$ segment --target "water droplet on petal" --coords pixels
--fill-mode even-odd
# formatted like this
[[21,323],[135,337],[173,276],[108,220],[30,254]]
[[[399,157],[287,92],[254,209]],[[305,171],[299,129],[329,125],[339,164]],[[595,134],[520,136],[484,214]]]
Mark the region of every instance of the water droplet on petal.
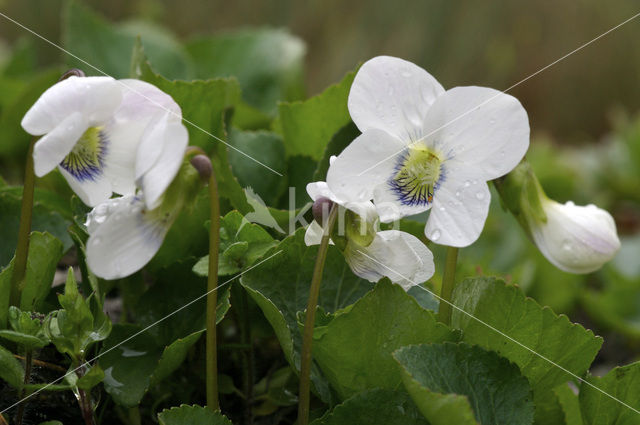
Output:
[[393,86],[389,86],[388,89],[388,95],[391,96],[393,95],[394,91]]
[[464,186],[467,187],[469,187],[471,184],[472,183],[468,180],[464,182]]
[[408,78],[412,76],[411,72],[407,71],[409,70],[405,70],[401,72],[401,75],[406,78]]
[[445,211],[446,208],[444,206],[440,206],[439,209],[441,211]]
[[489,122],[492,126],[493,125],[496,123],[496,120],[492,118],[492,120],[491,118]]
[[568,201],[566,204],[566,205],[571,207],[575,206],[575,203],[572,201]]
[[102,241],[100,237],[99,237],[92,238],[91,243],[91,244],[95,246],[101,244]]
[[440,238],[441,234],[440,230],[436,229],[431,233],[430,238],[432,241],[436,241]]
[[456,197],[460,198],[461,194],[461,193],[460,191],[456,191],[455,196],[456,194]]
[[485,193],[483,192],[478,192],[476,193],[476,197],[479,201],[480,200],[484,199],[485,195]]
[[472,182],[472,184],[476,185],[478,182],[478,181],[474,179]]
[[572,251],[572,246],[569,240],[564,240],[562,243],[562,249],[565,251]]

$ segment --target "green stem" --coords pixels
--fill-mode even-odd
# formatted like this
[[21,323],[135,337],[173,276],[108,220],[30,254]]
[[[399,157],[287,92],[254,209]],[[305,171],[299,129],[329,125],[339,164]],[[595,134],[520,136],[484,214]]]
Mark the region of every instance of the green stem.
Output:
[[213,410],[219,410],[217,365],[216,328],[217,294],[218,276],[219,239],[220,217],[220,213],[217,182],[215,177],[215,173],[211,173],[209,180],[210,204],[210,215],[211,219],[209,241],[209,258],[208,281],[207,309],[206,320],[207,327],[206,338],[206,388],[207,406]]
[[[32,350],[27,350],[25,357],[25,372],[23,384],[26,385],[29,383],[30,379],[32,364]],[[24,411],[26,404],[26,399],[24,401],[25,394],[25,390],[23,389],[20,394],[20,398],[23,399],[20,403],[18,409],[16,417],[16,425],[21,425],[22,423]]]
[[26,271],[32,216],[35,180],[34,168],[33,151],[34,145],[38,138],[34,136],[31,141],[28,152],[25,168],[25,175],[21,208],[21,212],[13,272],[11,278],[11,284],[10,305],[19,307],[21,294]]
[[310,375],[311,361],[312,357],[311,352],[316,309],[318,300],[323,271],[331,233],[337,216],[338,208],[334,203],[331,209],[318,251],[315,264],[307,307],[303,336],[303,342],[301,354],[301,364],[299,394],[298,425],[307,425],[309,420],[310,392]]
[[447,250],[445,262],[445,267],[441,290],[438,317],[438,321],[450,326],[452,310],[452,295],[455,284],[455,273],[459,248],[453,247],[447,247]]

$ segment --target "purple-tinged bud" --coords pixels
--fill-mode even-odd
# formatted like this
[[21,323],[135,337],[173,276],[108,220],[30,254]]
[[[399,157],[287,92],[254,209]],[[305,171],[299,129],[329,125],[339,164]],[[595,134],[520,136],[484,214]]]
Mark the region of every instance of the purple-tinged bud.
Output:
[[313,216],[316,222],[322,226],[324,226],[324,224],[328,219],[333,203],[329,198],[324,197],[320,197],[315,200],[313,204],[312,209]]
[[212,166],[210,159],[206,156],[202,154],[199,154],[192,157],[190,161],[191,164],[198,172],[202,181],[206,183],[210,178],[213,171]]

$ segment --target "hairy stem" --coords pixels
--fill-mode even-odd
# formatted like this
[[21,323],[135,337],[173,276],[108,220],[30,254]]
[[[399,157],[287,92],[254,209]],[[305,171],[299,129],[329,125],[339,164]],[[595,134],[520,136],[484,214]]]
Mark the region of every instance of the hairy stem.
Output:
[[206,338],[206,392],[207,406],[214,410],[219,410],[217,365],[216,328],[217,295],[218,275],[219,238],[220,217],[218,191],[215,173],[211,173],[209,180],[210,206],[210,217],[211,219],[209,241],[208,295],[207,296],[207,308],[206,321],[207,325]]
[[447,247],[447,251],[445,261],[445,268],[442,283],[438,315],[438,321],[450,326],[452,310],[451,298],[455,285],[455,273],[459,248],[453,247]]
[[[25,373],[23,382],[25,386],[29,383],[31,373],[32,363],[32,351],[28,350],[25,356]],[[22,400],[19,405],[16,417],[16,425],[21,425],[23,420],[24,410],[26,404],[26,400]],[[20,393],[20,399],[24,399],[25,395],[25,390],[23,389]]]
[[34,136],[31,141],[26,159],[25,172],[18,237],[16,249],[14,266],[11,278],[11,282],[10,305],[19,307],[21,294],[24,284],[23,284],[26,272],[32,218],[32,214],[34,195],[35,177],[34,170],[33,149],[38,137]]
[[331,209],[318,251],[315,264],[307,307],[303,336],[303,342],[301,354],[301,366],[299,392],[298,425],[307,425],[309,420],[310,396],[310,379],[312,339],[315,321],[315,315],[319,294],[323,271],[327,253],[331,232],[337,216],[338,208],[334,203]]

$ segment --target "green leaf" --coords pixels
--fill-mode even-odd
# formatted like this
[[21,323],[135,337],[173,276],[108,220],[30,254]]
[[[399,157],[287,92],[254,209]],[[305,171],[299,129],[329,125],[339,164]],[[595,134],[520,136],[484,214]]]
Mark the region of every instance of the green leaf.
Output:
[[84,375],[77,380],[76,384],[79,389],[85,390],[89,390],[104,380],[105,375],[103,371],[98,364],[92,366],[90,370]]
[[55,420],[51,420],[53,421],[48,421],[40,423],[39,425],[63,425],[63,423],[62,422]]
[[[579,377],[585,372],[595,357],[602,343],[602,339],[577,324],[572,324],[565,315],[558,316],[550,308],[543,308],[532,299],[526,297],[517,287],[506,285],[503,281],[492,278],[474,278],[464,280],[455,288],[452,299],[455,305],[469,314],[465,314],[454,308],[452,316],[452,326],[462,330],[464,341],[494,351],[518,365],[522,373],[529,381],[534,391],[534,397],[537,405],[540,397],[560,384],[570,380],[574,377],[548,361],[551,361]],[[527,350],[513,341],[514,340],[528,348]],[[473,318],[469,315],[481,320],[484,324]]]
[[351,119],[347,107],[348,94],[356,72],[350,72],[343,78],[341,82],[326,89],[323,93],[302,102],[282,103],[278,106],[279,118],[274,127],[283,137],[287,156],[306,155],[317,161],[322,159],[326,147],[336,132],[349,123]]
[[[127,407],[138,405],[149,388],[170,376],[184,361],[190,348],[196,343],[205,330],[206,302],[204,295],[207,291],[206,280],[196,276],[190,272],[191,264],[176,264],[171,267],[161,270],[157,273],[158,279],[140,298],[133,311],[136,317],[136,325],[115,325],[112,334],[105,342],[100,359],[100,364],[105,372],[104,388],[117,404]],[[230,307],[229,290],[225,288],[218,293],[217,323],[220,322]],[[127,341],[116,348],[110,349],[123,341]],[[172,313],[176,313],[165,320],[160,321]],[[198,296],[203,298],[192,303]],[[133,334],[139,334],[128,340]],[[186,308],[177,310],[188,304]]]
[[[206,325],[206,304],[207,280],[192,273],[190,262],[176,264],[158,271],[157,280],[139,299],[133,309],[136,319],[136,323],[144,327],[151,326],[147,332],[156,339],[158,345],[164,346],[172,344],[176,340],[205,329]],[[229,286],[218,290],[217,322],[221,320],[229,309]],[[170,315],[170,319],[161,320]]]
[[373,424],[396,425],[428,425],[428,423],[420,413],[406,392],[395,391],[384,389],[372,389],[357,394],[348,399],[321,418],[313,421],[311,425],[369,425]]
[[182,406],[164,410],[158,414],[158,419],[161,425],[233,425],[225,416],[218,412],[215,412],[207,408],[195,405],[191,406],[185,405],[180,405]]
[[220,196],[227,198],[236,209],[243,213],[248,213],[250,209],[240,185],[231,170],[228,160],[228,149],[224,142],[226,138],[225,127],[225,114],[227,110],[238,104],[240,97],[240,88],[237,80],[231,78],[188,81],[171,81],[154,72],[147,61],[141,45],[137,43],[134,52],[133,66],[136,71],[135,77],[154,85],[171,96],[180,105],[185,125],[189,132],[190,145],[199,146],[209,153],[211,158],[218,185]]
[[[67,251],[73,244],[71,239],[67,233],[67,228],[71,223],[71,215],[68,207],[63,199],[55,193],[42,189],[35,190],[32,225],[32,231],[47,232],[54,236],[61,241],[63,251]],[[0,189],[0,238],[3,242],[0,246],[0,264],[5,265],[9,263],[16,249],[20,216],[22,193],[22,188],[7,186]]]
[[36,348],[42,348],[50,342],[45,334],[40,320],[31,317],[31,313],[21,311],[15,306],[9,307],[9,320],[12,330],[0,330],[0,337],[14,342],[22,346],[25,351],[30,351]]
[[[184,362],[189,350],[199,339],[205,331],[201,330],[189,335],[184,338],[179,338],[165,348],[161,356],[158,364],[151,378],[151,387],[169,376]],[[218,319],[216,323],[220,322]]]
[[[155,26],[147,22],[131,22],[124,24],[112,24],[77,1],[70,1],[63,14],[63,23],[62,34],[63,46],[82,61],[71,56],[65,55],[68,66],[81,68],[89,75],[101,75],[105,74],[118,78],[127,78],[130,74],[130,66],[129,61],[136,38],[140,36],[144,39],[145,49],[159,71],[172,78],[184,78],[189,77],[188,58],[182,47],[170,33],[160,27]],[[89,67],[87,62],[100,70]]]
[[46,317],[43,327],[46,335],[61,353],[67,353],[74,361],[78,362],[82,360],[87,349],[96,342],[106,339],[111,331],[111,322],[101,309],[95,307],[97,303],[86,300],[79,294],[72,268],[69,268],[64,293],[57,296],[62,309],[51,313]]
[[432,425],[446,425],[450,424],[471,425],[475,424],[492,425],[504,424],[517,425],[533,424],[534,406],[531,400],[531,390],[527,381],[520,373],[518,367],[493,352],[465,344],[444,343],[416,345],[402,348],[394,353],[394,357],[403,368],[403,382],[419,409]]
[[283,100],[290,101],[302,98],[304,91],[302,72],[305,49],[304,42],[283,29],[264,29],[242,30],[195,39],[187,44],[186,48],[194,64],[197,78],[226,77],[235,76],[240,83],[246,102],[270,114],[276,113],[276,101]]
[[15,358],[11,352],[1,346],[0,347],[0,379],[4,380],[8,384],[14,388],[21,389],[24,381],[24,370],[20,362]]
[[29,255],[27,261],[27,267],[25,279],[25,285],[23,288],[20,303],[20,309],[30,311],[38,311],[41,304],[50,291],[58,262],[62,256],[63,252],[63,244],[55,237],[48,233],[32,232],[30,237],[29,246]]
[[583,383],[580,388],[579,401],[583,419],[585,425],[628,425],[637,424],[640,417],[640,361],[626,366],[614,368],[603,377],[588,377],[586,381],[589,385]]
[[[305,229],[299,229],[265,254],[263,258],[276,255],[241,276],[241,283],[262,310],[276,333],[286,358],[295,369],[299,371],[299,355],[302,343],[302,336],[298,325],[297,313],[305,310],[318,246],[307,247],[304,241]],[[326,312],[334,312],[352,304],[371,288],[371,284],[359,278],[352,273],[338,249],[330,246],[327,255],[319,297],[319,304]],[[320,378],[319,371],[314,367],[312,378],[317,391],[322,392],[322,397],[327,401],[330,397],[326,382]]]
[[[241,272],[251,266],[271,248],[276,245],[276,241],[261,226],[250,223],[237,211],[231,211],[220,221],[220,254],[218,268],[218,275],[229,275]],[[207,255],[198,261],[192,270],[200,276],[208,276],[209,256]]]
[[578,395],[566,384],[562,384],[556,388],[553,391],[557,399],[562,411],[566,425],[583,425]]
[[324,374],[342,399],[346,399],[366,389],[379,388],[394,389],[401,383],[401,371],[392,357],[393,352],[403,346],[425,342],[439,342],[456,339],[456,335],[444,325],[437,322],[433,313],[420,307],[417,302],[400,287],[384,279],[370,292],[352,306],[348,311],[337,314],[318,336],[316,327],[313,346],[313,356]]
[[[149,387],[150,378],[157,366],[163,350],[157,344],[156,340],[147,332],[135,335],[144,328],[137,325],[127,325],[115,324],[113,328],[111,335],[104,343],[99,359],[99,363],[104,372],[104,389],[112,398],[115,403],[127,407],[137,406]],[[125,343],[118,345],[125,339]]]
[[286,179],[267,170],[261,165],[249,159],[246,155],[259,159],[262,163],[279,172],[283,173],[286,167],[283,139],[275,133],[264,131],[242,131],[233,128],[229,135],[229,143],[243,153],[230,149],[229,154],[229,163],[242,188],[251,187],[264,201],[268,205],[274,205],[277,199],[285,192],[287,185]]

